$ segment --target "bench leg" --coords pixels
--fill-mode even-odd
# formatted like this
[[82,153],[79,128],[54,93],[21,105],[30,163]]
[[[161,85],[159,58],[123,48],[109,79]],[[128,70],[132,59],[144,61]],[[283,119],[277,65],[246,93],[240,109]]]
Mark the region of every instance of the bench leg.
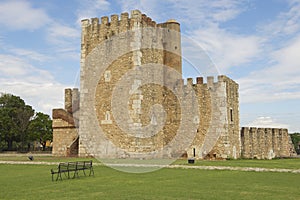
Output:
[[64,173],[65,177],[69,179],[69,171],[65,172],[67,171],[62,172]]
[[78,177],[79,177],[78,170],[75,170],[74,173],[73,178]]
[[90,169],[90,171],[89,175],[90,177],[92,173],[94,177],[94,171],[92,166]]
[[57,178],[56,181],[57,181],[59,177],[61,181],[62,179],[61,172],[58,172]]
[[85,169],[82,169],[82,170],[84,174],[84,176],[86,176]]

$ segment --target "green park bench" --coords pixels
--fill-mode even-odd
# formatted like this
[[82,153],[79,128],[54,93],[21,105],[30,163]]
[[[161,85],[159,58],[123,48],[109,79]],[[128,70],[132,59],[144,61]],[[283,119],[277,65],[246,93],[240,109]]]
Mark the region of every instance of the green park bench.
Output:
[[79,177],[79,171],[83,171],[83,172],[86,177],[86,172],[84,171],[88,170],[89,172],[89,176],[94,175],[93,165],[92,164],[92,160],[88,161],[84,161],[70,162],[59,163],[57,168],[55,169],[51,169],[52,178],[52,182],[54,179],[54,175],[58,175],[56,177],[56,182],[58,179],[62,180],[62,174],[64,174],[66,178],[70,179],[72,176],[72,178]]

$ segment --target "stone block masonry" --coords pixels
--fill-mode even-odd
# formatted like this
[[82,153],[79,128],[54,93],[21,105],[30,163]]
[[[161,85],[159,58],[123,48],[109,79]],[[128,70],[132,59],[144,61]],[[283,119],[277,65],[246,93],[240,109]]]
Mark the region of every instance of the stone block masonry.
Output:
[[[207,83],[203,83],[203,78],[201,77],[196,78],[196,84],[192,84],[195,90],[198,98],[200,114],[200,121],[196,136],[193,143],[187,152],[187,156],[191,157],[207,159],[215,159],[236,158],[240,158],[240,145],[239,122],[238,92],[238,84],[226,76],[218,76],[218,80],[214,83],[214,77],[207,77]],[[192,79],[188,78],[188,83],[192,83]]]
[[[130,15],[126,13],[102,17],[82,20],[80,89],[65,89],[65,109],[53,109],[53,155],[58,156],[78,155],[83,157],[98,154],[107,158],[135,158],[137,154],[155,152],[159,149],[166,149],[160,153],[162,158],[170,158],[177,157],[182,155],[199,159],[221,159],[242,157],[263,159],[273,157],[284,157],[289,155],[289,141],[286,129],[239,128],[239,85],[231,79],[223,75],[217,77],[197,77],[195,82],[192,78],[188,78],[185,85],[182,79],[181,43],[180,24],[174,20],[170,20],[163,23],[157,23],[137,10],[133,10]],[[178,144],[177,151],[169,150],[168,146],[173,140],[184,141]],[[192,135],[193,137],[188,146],[183,142]],[[116,113],[126,117],[118,118]],[[190,96],[186,102],[182,100]],[[186,120],[183,116],[189,116]]]
[[78,156],[78,142],[79,138],[78,131],[78,126],[76,118],[76,112],[78,111],[79,101],[79,93],[78,89],[65,89],[65,109],[53,109],[52,115],[53,121],[52,125],[53,129],[53,144],[52,155],[57,156]]
[[288,157],[295,156],[296,154],[287,129],[273,128],[267,128],[245,127],[241,127],[241,144],[242,148],[241,154],[243,158],[267,159],[271,159],[277,157],[277,158],[284,157]]

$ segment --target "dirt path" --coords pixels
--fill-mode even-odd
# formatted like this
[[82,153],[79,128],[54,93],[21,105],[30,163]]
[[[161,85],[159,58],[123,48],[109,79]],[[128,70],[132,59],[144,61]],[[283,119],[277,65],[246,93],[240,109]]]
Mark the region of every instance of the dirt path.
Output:
[[[265,172],[276,172],[295,173],[300,173],[300,169],[287,169],[271,168],[267,168],[247,167],[239,167],[219,166],[201,166],[181,165],[156,165],[146,164],[148,165],[142,164],[112,164],[109,166],[114,167],[123,167],[121,166],[128,167],[150,167],[167,168],[171,168],[192,169],[213,170],[221,170],[240,171],[244,171]],[[27,165],[25,164],[36,165],[58,165],[59,162],[48,162],[28,161],[0,161],[0,164],[22,164]],[[102,165],[101,163],[94,163],[93,165],[97,166]]]

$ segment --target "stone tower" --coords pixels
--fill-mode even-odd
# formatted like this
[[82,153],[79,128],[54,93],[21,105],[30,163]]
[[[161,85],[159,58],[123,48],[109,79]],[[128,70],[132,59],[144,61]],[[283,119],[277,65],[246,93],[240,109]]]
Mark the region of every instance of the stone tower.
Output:
[[[107,127],[115,124],[110,118],[112,111],[110,104],[112,97],[106,95],[112,92],[113,87],[127,71],[135,68],[136,73],[141,73],[138,68],[143,65],[148,63],[164,65],[172,68],[178,72],[181,76],[181,52],[180,29],[180,24],[173,20],[162,24],[158,24],[144,14],[137,10],[133,10],[129,19],[129,13],[122,13],[119,20],[119,15],[112,15],[109,21],[109,17],[102,17],[100,24],[98,18],[82,21],[81,71],[81,106],[80,122],[86,121],[91,122],[89,108],[95,104],[97,111],[97,118],[100,125],[104,129],[111,129],[115,130],[117,128]],[[136,92],[132,98],[130,118],[132,118],[131,126],[141,127],[145,119],[140,118],[141,112],[141,103],[145,101],[146,96]],[[82,139],[81,144],[86,142],[85,145],[80,146],[79,151],[80,155],[88,155],[83,146],[89,145],[89,139],[84,139],[87,132],[93,132],[90,128],[97,126],[97,124],[87,125],[81,122],[79,132]],[[163,95],[164,91],[160,88],[154,88],[151,93],[148,90],[148,106],[154,103],[163,103]],[[95,81],[91,80],[91,69],[100,65],[106,65],[104,71],[97,74],[103,74],[103,78],[99,77],[95,77]],[[136,148],[141,145],[135,144],[134,139],[130,137],[128,142],[122,145],[132,148]],[[142,84],[138,74],[131,87],[138,87]],[[117,134],[122,131],[116,130],[114,136],[109,139],[118,140],[123,136]],[[163,80],[168,80],[168,73],[162,69]],[[161,28],[168,30],[160,33],[156,33],[156,28]],[[96,95],[89,95],[92,87],[96,90]],[[155,138],[156,142],[151,143],[162,142],[161,138]],[[167,51],[167,49],[172,49],[172,51]],[[145,106],[145,110],[149,109]],[[106,144],[100,146],[108,146]],[[142,146],[150,146],[146,144]]]

